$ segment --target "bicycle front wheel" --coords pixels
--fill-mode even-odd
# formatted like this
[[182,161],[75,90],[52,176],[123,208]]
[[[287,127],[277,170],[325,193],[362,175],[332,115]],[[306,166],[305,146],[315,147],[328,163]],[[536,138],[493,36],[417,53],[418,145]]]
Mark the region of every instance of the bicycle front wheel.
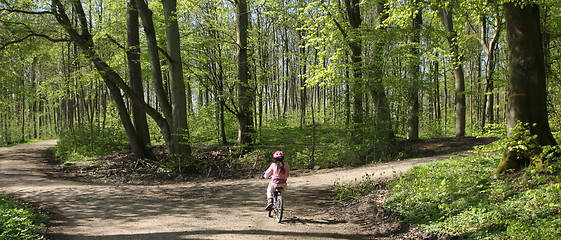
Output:
[[275,218],[278,223],[280,223],[282,221],[283,211],[283,200],[282,196],[278,196],[277,198],[275,210]]

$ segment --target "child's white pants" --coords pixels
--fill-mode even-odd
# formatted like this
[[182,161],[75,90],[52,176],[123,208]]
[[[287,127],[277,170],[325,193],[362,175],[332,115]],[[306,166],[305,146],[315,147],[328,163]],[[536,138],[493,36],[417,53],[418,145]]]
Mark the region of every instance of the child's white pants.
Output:
[[281,193],[285,191],[287,188],[287,184],[285,183],[275,183],[269,182],[267,189],[267,198],[268,200],[273,198],[273,193],[276,187],[283,187],[283,191],[282,189]]

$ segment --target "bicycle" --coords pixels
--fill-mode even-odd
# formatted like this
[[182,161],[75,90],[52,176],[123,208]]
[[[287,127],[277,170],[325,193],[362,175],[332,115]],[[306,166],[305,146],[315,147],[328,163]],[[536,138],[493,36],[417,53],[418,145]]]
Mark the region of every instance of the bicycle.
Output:
[[281,223],[283,214],[283,202],[282,193],[283,187],[276,187],[274,192],[273,193],[273,206],[269,211],[268,216],[271,217],[273,212],[275,216],[275,220],[279,223]]

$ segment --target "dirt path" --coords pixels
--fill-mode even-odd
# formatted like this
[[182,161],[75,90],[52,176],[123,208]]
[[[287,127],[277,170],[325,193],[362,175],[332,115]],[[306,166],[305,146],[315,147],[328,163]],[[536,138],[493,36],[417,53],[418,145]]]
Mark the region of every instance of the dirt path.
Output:
[[360,179],[366,172],[380,178],[390,176],[395,172],[404,172],[416,165],[449,158],[449,155],[434,157],[412,159],[401,161],[367,166],[359,168],[320,171],[316,174],[291,177],[286,197],[284,222],[280,224],[267,217],[264,211],[264,193],[267,181],[255,179],[184,183],[153,186],[123,185],[102,185],[75,182],[52,177],[46,170],[50,167],[46,162],[47,149],[55,145],[55,141],[44,142],[0,149],[0,192],[18,197],[46,207],[57,214],[47,236],[51,239],[239,239],[251,240],[256,239],[373,239],[371,235],[366,235],[360,225],[335,218],[323,207],[325,202],[332,199],[329,189],[335,181],[341,178],[345,181]]

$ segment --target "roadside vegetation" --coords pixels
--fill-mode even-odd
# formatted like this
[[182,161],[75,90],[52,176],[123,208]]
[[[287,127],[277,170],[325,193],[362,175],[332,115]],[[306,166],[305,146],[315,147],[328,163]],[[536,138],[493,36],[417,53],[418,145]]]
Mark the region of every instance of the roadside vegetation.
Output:
[[0,239],[13,240],[43,239],[41,232],[45,225],[45,218],[43,214],[35,211],[30,207],[25,204],[21,203],[1,194],[0,197]]
[[[400,214],[403,221],[416,227],[422,231],[433,233],[436,237],[443,233],[468,239],[561,239],[561,175],[561,163],[559,159],[561,153],[558,147],[545,147],[539,159],[533,159],[526,168],[498,175],[493,175],[506,148],[524,151],[534,148],[535,141],[526,129],[518,128],[511,138],[504,136],[499,140],[487,145],[476,148],[474,156],[453,158],[448,160],[416,167],[388,182],[389,193],[384,206]],[[376,185],[369,175],[365,175],[361,181],[349,184],[335,183],[338,200],[356,199],[369,193]]]

